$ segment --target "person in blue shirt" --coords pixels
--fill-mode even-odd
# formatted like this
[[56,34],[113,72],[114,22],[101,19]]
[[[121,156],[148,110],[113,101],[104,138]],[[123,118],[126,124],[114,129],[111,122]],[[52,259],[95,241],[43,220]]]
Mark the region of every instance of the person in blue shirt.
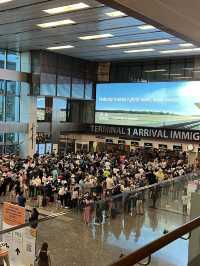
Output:
[[23,195],[23,192],[20,192],[18,198],[17,197],[18,204],[19,206],[24,207],[25,207],[26,199]]

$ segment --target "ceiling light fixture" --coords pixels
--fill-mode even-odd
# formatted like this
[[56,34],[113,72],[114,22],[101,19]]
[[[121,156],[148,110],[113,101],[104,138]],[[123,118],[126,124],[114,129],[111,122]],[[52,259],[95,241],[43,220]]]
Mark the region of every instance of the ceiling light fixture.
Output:
[[81,3],[74,4],[65,6],[58,7],[44,10],[43,11],[51,15],[63,13],[67,12],[71,12],[73,11],[85,9],[90,7],[90,6],[86,4],[81,2]]
[[126,16],[126,14],[120,11],[112,11],[114,12],[110,12],[104,13],[110,17],[114,17],[113,18]]
[[50,50],[54,50],[65,49],[74,48],[74,46],[70,45],[67,45],[63,46],[59,46],[49,47],[46,49]]
[[184,67],[183,70],[191,71],[195,68],[192,67]]
[[160,75],[167,76],[181,76],[183,74],[173,73],[165,73],[167,74],[162,74]]
[[44,28],[48,28],[60,26],[75,24],[75,22],[73,20],[69,19],[65,20],[62,20],[50,22],[39,24],[36,25],[39,27]]
[[135,53],[148,52],[155,51],[155,49],[150,48],[148,49],[144,49],[130,50],[124,51],[124,53]]
[[188,77],[184,76],[186,77],[178,77],[175,79],[192,79],[192,77]]
[[181,47],[191,47],[195,46],[191,43],[183,43],[178,45]]
[[145,25],[138,26],[139,29],[142,30],[148,30],[155,29],[155,27],[154,26],[145,24]]
[[79,37],[79,39],[84,40],[89,40],[98,39],[112,37],[114,36],[111,34],[97,34],[99,35],[95,35],[83,36]]
[[1,4],[13,1],[14,0],[0,0],[0,4]]
[[155,69],[153,70],[149,70],[143,71],[147,73],[161,72],[165,72],[167,70],[165,69]]
[[136,46],[149,45],[153,45],[164,44],[169,43],[172,41],[168,39],[161,39],[163,40],[158,40],[144,41],[140,42],[126,43],[118,44],[108,45],[105,47],[110,48],[116,48],[127,47]]
[[159,53],[164,54],[170,54],[173,53],[171,54],[176,53],[184,53],[193,52],[200,51],[200,48],[190,48],[186,49],[174,50],[169,50],[159,51]]

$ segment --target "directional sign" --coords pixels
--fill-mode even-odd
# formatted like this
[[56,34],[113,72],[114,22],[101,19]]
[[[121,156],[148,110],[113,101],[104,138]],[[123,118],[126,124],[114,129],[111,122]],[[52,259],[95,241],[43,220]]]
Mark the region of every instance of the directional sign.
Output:
[[[24,228],[20,229],[7,233],[3,235],[3,241],[0,246],[7,249],[10,262],[10,266],[29,266],[34,265],[35,255],[36,252],[35,249],[36,238],[37,234],[37,230],[34,230],[29,227]],[[25,208],[20,207],[14,204],[4,203],[3,214],[3,229],[7,229],[25,223]]]
[[15,250],[18,256],[20,254],[20,250],[18,248]]

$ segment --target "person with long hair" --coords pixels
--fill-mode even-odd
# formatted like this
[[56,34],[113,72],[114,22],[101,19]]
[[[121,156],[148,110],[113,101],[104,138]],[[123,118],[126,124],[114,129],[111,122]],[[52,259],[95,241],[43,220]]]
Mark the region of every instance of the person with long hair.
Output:
[[33,209],[29,218],[29,220],[31,228],[36,229],[38,225],[39,212],[38,212],[36,208],[33,208]]
[[84,202],[83,200],[84,206],[83,217],[85,224],[89,224],[90,223],[92,219],[93,209],[93,205],[94,203],[91,197],[90,196],[89,194],[84,200]]
[[46,242],[45,241],[42,245],[36,260],[38,266],[51,266],[51,261],[50,256],[48,250],[48,243]]

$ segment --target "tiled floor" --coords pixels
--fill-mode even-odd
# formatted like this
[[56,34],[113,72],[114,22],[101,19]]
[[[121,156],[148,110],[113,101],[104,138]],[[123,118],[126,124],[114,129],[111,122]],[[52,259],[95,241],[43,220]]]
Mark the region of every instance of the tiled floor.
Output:
[[[118,216],[117,219],[109,221],[103,225],[85,226],[79,215],[68,212],[63,216],[47,222],[42,223],[39,225],[37,249],[43,241],[47,241],[49,244],[52,260],[52,266],[70,266],[74,265],[83,266],[104,266],[108,265],[118,258],[121,253],[127,254],[163,235],[163,230],[166,229],[171,230],[184,223],[186,218],[181,215],[165,211],[148,209],[144,216],[132,216],[128,215],[124,216]],[[188,246],[188,241],[178,240],[152,256],[152,261],[151,266],[187,266]]]

